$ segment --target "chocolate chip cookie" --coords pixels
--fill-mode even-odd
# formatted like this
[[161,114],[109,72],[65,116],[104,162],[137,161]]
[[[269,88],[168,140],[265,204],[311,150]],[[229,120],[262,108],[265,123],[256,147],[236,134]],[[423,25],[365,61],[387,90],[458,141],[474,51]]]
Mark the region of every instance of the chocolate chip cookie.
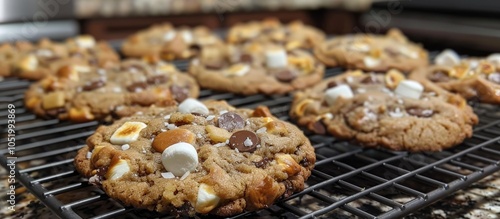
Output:
[[404,72],[408,72],[422,66],[428,66],[428,53],[420,46],[411,42],[397,29],[391,29],[386,35],[360,34],[336,37],[325,42],[314,49],[315,56],[328,66],[339,66],[354,70],[359,69],[369,71],[375,71],[384,72],[394,68]]
[[40,40],[37,44],[21,41],[13,43],[7,43],[0,45],[0,76],[9,77],[18,77],[31,80],[39,80],[48,75],[53,74],[62,66],[73,64],[103,67],[114,64],[119,62],[119,57],[113,49],[105,42],[98,42],[92,37],[87,35],[83,35],[68,39],[64,42],[56,42],[46,39]]
[[260,93],[271,95],[272,94],[283,94],[292,91],[306,88],[320,81],[324,74],[324,66],[315,59],[309,52],[299,49],[287,50],[280,45],[274,44],[265,44],[256,42],[240,46],[231,45],[214,47],[206,47],[202,49],[199,57],[191,61],[189,73],[196,78],[201,87],[221,91],[225,91],[239,94],[248,95]]
[[247,42],[254,42],[267,43],[271,42],[283,45],[286,49],[290,50],[299,48],[306,49],[310,49],[317,45],[325,40],[325,34],[320,30],[309,25],[305,25],[300,21],[294,21],[287,24],[283,24],[277,19],[273,18],[269,18],[264,20],[237,24],[231,27],[228,31],[227,38],[227,42],[231,44],[243,44]]
[[124,116],[151,105],[164,106],[173,105],[189,97],[198,97],[199,89],[194,79],[186,74],[181,73],[171,64],[160,62],[153,65],[140,60],[126,60],[118,64],[107,68],[103,68],[75,65],[68,65],[59,69],[55,75],[51,75],[31,85],[25,95],[25,106],[41,117],[50,118],[68,119],[77,122],[82,122],[94,120],[108,119],[112,116]]
[[478,122],[478,118],[462,97],[448,92],[428,80],[409,80],[400,72],[396,70],[391,70],[384,74],[364,73],[360,71],[349,71],[339,76],[328,78],[314,87],[303,92],[298,92],[294,97],[290,114],[298,123],[319,134],[330,133],[338,138],[355,140],[367,147],[381,146],[394,150],[423,151],[439,151],[461,143],[464,139],[472,135],[472,126]]
[[202,47],[209,45],[218,45],[222,44],[222,40],[207,28],[201,26],[192,28],[188,27],[174,27],[168,23],[164,23],[166,24],[154,25],[131,36],[126,39],[122,46],[122,52],[125,56],[132,57],[155,56],[165,60],[173,60],[190,58],[197,54]]
[[179,105],[148,111],[116,121],[112,125],[99,127],[96,132],[87,139],[87,145],[79,150],[74,162],[77,170],[93,184],[100,186],[109,196],[129,206],[179,215],[209,214],[223,216],[228,216],[269,207],[276,201],[304,189],[304,182],[310,175],[316,159],[314,150],[309,141],[296,126],[273,117],[266,107],[259,107],[254,110],[234,108],[223,101],[212,101],[202,102],[189,98]]
[[471,99],[486,103],[500,104],[500,54],[493,54],[485,58],[467,58],[461,59],[453,50],[445,50],[435,58],[435,65],[417,70],[410,76],[416,78],[425,78],[435,83],[445,89],[458,94],[467,99]]

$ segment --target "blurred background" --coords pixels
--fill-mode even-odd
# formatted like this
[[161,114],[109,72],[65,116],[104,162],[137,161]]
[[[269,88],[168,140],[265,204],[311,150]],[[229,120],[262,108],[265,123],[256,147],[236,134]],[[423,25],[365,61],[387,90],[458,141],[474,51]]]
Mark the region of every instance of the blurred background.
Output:
[[91,34],[98,39],[113,40],[120,40],[131,34],[152,24],[167,21],[177,25],[186,25],[190,26],[205,25],[214,29],[222,29],[239,22],[270,17],[276,17],[285,22],[297,19],[320,28],[330,35],[364,32],[384,34],[391,27],[398,27],[413,40],[422,43],[429,49],[451,47],[460,52],[475,55],[480,55],[491,52],[500,51],[500,0],[392,0],[388,1],[374,0],[0,0],[0,41],[11,41],[23,39],[34,40],[44,37],[59,39],[84,33]]

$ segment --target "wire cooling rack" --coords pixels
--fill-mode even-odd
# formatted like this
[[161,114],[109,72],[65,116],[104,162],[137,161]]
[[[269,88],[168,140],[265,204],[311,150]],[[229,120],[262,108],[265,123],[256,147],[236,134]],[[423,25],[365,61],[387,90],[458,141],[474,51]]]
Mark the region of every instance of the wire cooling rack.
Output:
[[[316,149],[317,161],[311,176],[306,183],[305,190],[279,201],[268,209],[240,214],[232,218],[363,218],[396,218],[409,214],[481,179],[500,169],[500,107],[484,104],[475,104],[474,109],[480,119],[472,137],[456,147],[442,152],[422,153],[397,152],[381,149],[365,149],[349,142],[340,141],[332,137],[316,135],[304,130]],[[76,124],[55,119],[43,121],[24,109],[23,102],[24,93],[30,82],[16,79],[6,79],[0,83],[0,121],[2,132],[0,139],[0,164],[7,169],[9,160],[7,144],[7,104],[13,104],[16,108],[16,140],[15,155],[17,180],[61,218],[138,218],[151,217],[168,218],[169,216],[127,207],[110,198],[101,190],[79,176],[73,165],[73,159],[77,150],[83,147],[86,139],[99,124],[94,122]],[[292,96],[288,95],[278,95],[274,96],[256,95],[245,97],[227,93],[219,93],[208,90],[202,90],[200,99],[213,99],[226,100],[234,106],[252,108],[261,105],[267,105],[273,114],[284,120],[289,120],[288,113]],[[326,77],[341,73],[343,69],[335,68],[326,70]],[[181,70],[187,67],[187,62],[175,62]]]

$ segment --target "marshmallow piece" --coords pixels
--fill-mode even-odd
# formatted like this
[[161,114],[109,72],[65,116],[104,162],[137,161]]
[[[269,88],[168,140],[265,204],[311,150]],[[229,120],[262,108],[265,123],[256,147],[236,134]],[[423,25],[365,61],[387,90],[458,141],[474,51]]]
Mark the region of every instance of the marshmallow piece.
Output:
[[282,49],[278,49],[280,50],[272,50],[266,51],[265,55],[266,57],[266,61],[267,67],[272,68],[282,68],[286,67],[288,63],[286,51]]
[[485,59],[489,62],[494,64],[498,66],[500,66],[500,53],[495,53],[491,54]]
[[110,167],[106,173],[105,177],[108,179],[115,180],[121,178],[122,176],[130,171],[130,168],[127,161],[123,159],[120,159]]
[[182,102],[178,107],[178,111],[182,113],[197,113],[203,115],[207,115],[209,114],[209,110],[208,109],[204,104],[197,100],[192,98],[188,98]]
[[24,71],[35,71],[38,66],[38,60],[35,55],[30,54],[30,55],[23,57],[18,63],[18,68],[19,68]]
[[182,31],[181,35],[183,40],[185,40],[183,41],[189,44],[193,42],[193,34],[189,31]]
[[171,30],[167,32],[163,35],[163,40],[165,41],[169,41],[173,39],[176,35],[176,32],[173,30]]
[[196,205],[195,210],[199,213],[207,213],[213,209],[217,206],[220,200],[220,199],[215,193],[214,189],[210,186],[204,183],[201,183],[198,192]]
[[434,61],[436,65],[440,65],[451,66],[458,65],[460,62],[460,58],[458,54],[453,50],[449,49],[446,49],[436,56],[435,60]]
[[367,56],[363,58],[364,65],[367,67],[372,68],[370,67],[375,67],[379,65],[381,61],[382,60],[378,59],[368,56]]
[[191,144],[184,142],[180,142],[170,146],[163,151],[162,156],[162,163],[166,170],[178,177],[182,176],[187,172],[194,171],[198,164],[198,155],[196,149]]
[[116,130],[112,135],[109,141],[113,144],[122,145],[127,144],[136,140],[137,140],[142,129],[146,128],[148,126],[144,123],[140,122],[126,122]]
[[341,97],[345,99],[349,99],[353,97],[354,96],[350,86],[343,84],[342,84],[335,87],[328,89],[325,93],[325,99],[328,105],[331,106],[334,104],[337,99],[337,98]]
[[80,36],[75,39],[76,44],[81,48],[90,48],[94,47],[96,43],[94,38],[93,37],[88,35],[83,35],[85,36]]
[[403,97],[415,99],[419,99],[421,95],[423,92],[424,88],[419,82],[411,80],[402,80],[398,85],[395,90],[395,93]]
[[227,76],[242,76],[249,72],[250,70],[250,66],[245,64],[235,64],[229,68],[225,74]]

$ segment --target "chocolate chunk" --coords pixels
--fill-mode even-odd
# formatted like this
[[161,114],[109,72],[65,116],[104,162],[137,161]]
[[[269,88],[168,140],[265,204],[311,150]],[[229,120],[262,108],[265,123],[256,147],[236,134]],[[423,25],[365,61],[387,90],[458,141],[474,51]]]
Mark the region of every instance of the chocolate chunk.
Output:
[[450,81],[450,78],[447,73],[441,70],[437,70],[428,75],[428,79],[434,82],[446,82]]
[[500,84],[500,73],[495,73],[497,72],[489,74],[487,78],[488,80],[498,84]]
[[430,117],[434,114],[433,110],[429,109],[424,109],[415,107],[411,107],[406,109],[407,113],[414,116],[426,118]]
[[169,78],[167,76],[163,75],[158,75],[150,77],[147,79],[147,83],[150,84],[156,84],[154,85],[161,84],[167,82]]
[[339,85],[336,81],[330,81],[329,83],[328,81],[327,88],[330,88],[335,87]]
[[259,168],[266,168],[267,164],[273,160],[273,159],[265,157],[265,158],[262,159],[262,160],[255,162],[253,162],[256,167]]
[[256,150],[258,145],[260,144],[260,140],[259,138],[254,132],[246,130],[241,130],[234,133],[233,133],[229,139],[229,146],[233,149],[237,148],[239,152],[252,152]]
[[147,83],[143,82],[135,82],[127,86],[127,90],[130,92],[139,92],[144,90],[148,87]]
[[253,59],[251,55],[247,54],[242,54],[240,57],[240,62],[245,63],[252,63]]
[[279,81],[284,82],[290,82],[294,80],[297,76],[298,75],[294,72],[290,70],[283,70],[276,73],[275,76]]
[[170,90],[174,97],[176,101],[180,103],[189,97],[189,91],[187,88],[176,85],[172,85],[170,88]]
[[282,196],[281,198],[286,198],[290,196],[294,193],[294,189],[293,185],[290,181],[286,180],[288,181],[284,181],[283,183],[285,186],[285,191]]
[[194,44],[189,46],[189,50],[190,50],[194,53],[199,54],[201,50],[201,46],[197,44]]
[[233,112],[228,112],[219,116],[218,123],[219,123],[219,127],[229,131],[232,131],[236,129],[240,129],[244,127],[245,126],[245,122],[242,118],[242,117],[237,114]]
[[224,63],[221,61],[212,61],[205,63],[205,67],[210,70],[218,70],[224,67]]
[[366,84],[375,84],[380,82],[376,76],[372,74],[370,74],[367,76],[362,80],[361,79],[361,83]]
[[318,134],[324,134],[326,133],[326,129],[322,122],[320,121],[322,120],[318,120],[313,123],[311,123],[308,125],[309,129],[311,129],[313,131]]
[[99,88],[105,86],[106,83],[102,80],[97,80],[95,81],[87,82],[82,88],[83,91],[91,91]]
[[299,163],[301,165],[305,167],[309,166],[310,164],[309,160],[306,158],[308,157],[304,157]]

